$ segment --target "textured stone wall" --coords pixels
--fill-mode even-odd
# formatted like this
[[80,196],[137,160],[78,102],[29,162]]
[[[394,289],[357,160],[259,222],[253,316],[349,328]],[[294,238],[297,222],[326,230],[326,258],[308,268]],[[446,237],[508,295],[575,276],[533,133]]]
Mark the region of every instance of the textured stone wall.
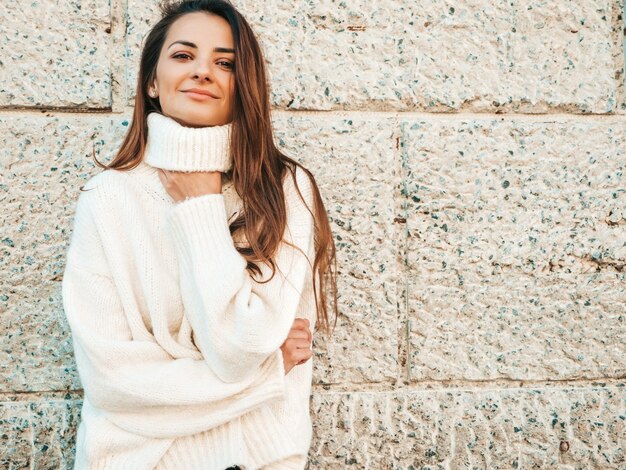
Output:
[[[340,315],[334,337],[314,339],[314,439],[309,458],[310,469],[531,469],[625,469],[626,463],[626,104],[624,86],[624,0],[535,1],[315,1],[236,1],[259,35],[269,66],[277,139],[286,152],[306,164],[316,174],[335,233],[340,267]],[[106,161],[120,144],[131,117],[141,40],[158,15],[155,1],[113,0],[2,2],[0,6],[0,131],[0,269],[0,468],[69,469],[73,463],[73,448],[82,395],[61,300],[61,280],[79,187],[98,170],[91,161],[92,150]]]

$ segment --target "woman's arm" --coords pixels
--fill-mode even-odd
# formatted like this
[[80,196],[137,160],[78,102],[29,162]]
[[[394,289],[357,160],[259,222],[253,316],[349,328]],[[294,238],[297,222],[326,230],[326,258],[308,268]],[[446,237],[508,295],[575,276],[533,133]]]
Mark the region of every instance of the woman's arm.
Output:
[[[163,438],[183,436],[213,428],[244,414],[261,405],[270,403],[284,397],[284,370],[281,350],[275,350],[254,370],[241,380],[225,383],[198,354],[198,359],[187,358],[175,359],[147,334],[143,340],[133,339],[122,300],[113,280],[107,273],[107,262],[88,201],[91,195],[83,193],[77,205],[75,227],[67,257],[62,286],[63,306],[71,329],[77,368],[84,388],[85,398],[104,413],[111,422],[127,431],[146,436]],[[126,299],[126,303],[132,303],[132,299]]]
[[[297,247],[295,248],[282,241],[275,258],[277,270],[272,281],[263,284],[255,282],[246,269],[246,260],[235,248],[230,232],[222,194],[207,194],[176,204],[169,215],[169,221],[181,268],[180,283],[186,315],[194,331],[196,345],[217,375],[226,382],[236,383],[255,373],[263,362],[284,342],[294,321],[314,255],[314,219],[308,207],[312,207],[312,186],[307,174],[298,168],[296,172],[298,185],[307,205],[300,198],[289,173],[285,178],[284,187],[287,204],[287,226],[283,239]],[[271,271],[267,265],[261,264],[264,279],[268,279]]]

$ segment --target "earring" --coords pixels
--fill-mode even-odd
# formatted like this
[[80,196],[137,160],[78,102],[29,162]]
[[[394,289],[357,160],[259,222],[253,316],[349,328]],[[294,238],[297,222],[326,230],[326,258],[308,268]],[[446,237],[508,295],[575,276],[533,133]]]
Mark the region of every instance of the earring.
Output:
[[151,91],[150,89],[149,95],[152,97],[156,97],[156,92],[153,88]]

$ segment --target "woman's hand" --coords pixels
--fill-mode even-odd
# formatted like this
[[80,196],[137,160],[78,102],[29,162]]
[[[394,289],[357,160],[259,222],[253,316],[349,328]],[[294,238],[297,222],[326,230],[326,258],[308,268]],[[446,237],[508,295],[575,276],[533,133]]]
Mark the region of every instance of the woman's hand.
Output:
[[296,318],[286,340],[281,346],[283,357],[283,361],[286,375],[295,365],[303,364],[312,357],[313,353],[311,349],[312,336],[309,328],[310,324],[309,319]]
[[216,171],[210,172],[181,172],[158,169],[159,179],[170,196],[177,202],[183,201],[186,197],[196,197],[208,194],[218,194],[222,192],[221,172]]

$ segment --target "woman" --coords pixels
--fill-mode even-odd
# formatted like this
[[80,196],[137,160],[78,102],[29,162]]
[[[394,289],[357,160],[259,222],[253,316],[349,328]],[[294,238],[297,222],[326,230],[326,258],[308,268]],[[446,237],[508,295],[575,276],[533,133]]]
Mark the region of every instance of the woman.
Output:
[[312,432],[309,410],[312,371],[311,330],[320,324],[329,332],[325,290],[330,284],[336,321],[335,247],[320,193],[310,172],[280,152],[273,143],[264,60],[254,34],[242,16],[226,1],[187,1],[163,7],[163,17],[147,36],[141,59],[133,121],[121,148],[109,166],[96,162],[106,170],[91,178],[79,196],[63,282],[63,303],[72,334],[78,371],[84,388],[84,401],[77,437],[76,468],[84,469],[304,469]]

